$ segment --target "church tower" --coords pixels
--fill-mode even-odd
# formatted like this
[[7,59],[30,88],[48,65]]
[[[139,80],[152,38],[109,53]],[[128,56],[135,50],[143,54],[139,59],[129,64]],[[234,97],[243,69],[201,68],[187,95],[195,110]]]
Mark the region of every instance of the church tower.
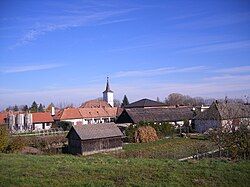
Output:
[[106,89],[103,93],[103,100],[107,102],[113,107],[114,107],[114,104],[113,91],[111,91],[109,84],[109,77],[107,77],[107,80]]

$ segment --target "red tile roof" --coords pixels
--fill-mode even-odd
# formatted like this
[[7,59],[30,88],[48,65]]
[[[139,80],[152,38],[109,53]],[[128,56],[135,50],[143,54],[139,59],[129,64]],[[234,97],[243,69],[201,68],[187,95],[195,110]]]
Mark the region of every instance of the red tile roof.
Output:
[[104,107],[106,108],[69,108],[61,110],[57,112],[54,118],[56,120],[76,119],[88,118],[92,118],[109,117],[116,117],[117,115],[117,107],[109,108]]
[[84,103],[79,107],[82,108],[102,108],[104,107],[107,108],[105,107],[110,108],[112,107],[105,101],[100,100],[96,99],[95,100],[91,100]]
[[5,118],[6,118],[8,113],[7,112],[3,112],[1,113],[0,114],[0,124],[4,124],[5,122]]
[[42,123],[40,122],[44,123],[47,122],[52,122],[54,121],[50,113],[46,112],[35,112],[37,113],[32,113],[33,124],[34,123]]
[[57,112],[54,118],[55,120],[59,120],[74,119],[81,119],[82,117],[80,113],[78,108],[65,108],[67,109],[63,109]]

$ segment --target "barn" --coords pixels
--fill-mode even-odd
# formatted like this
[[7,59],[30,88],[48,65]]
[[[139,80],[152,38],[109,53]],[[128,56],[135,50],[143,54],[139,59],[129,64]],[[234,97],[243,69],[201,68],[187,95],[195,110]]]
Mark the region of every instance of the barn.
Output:
[[66,137],[67,139],[68,137],[68,149],[69,153],[74,154],[78,154],[87,155],[96,153],[100,152],[118,150],[118,149],[122,149],[122,139],[123,135],[122,133],[117,126],[113,123],[103,123],[101,124],[96,124],[78,125],[72,126],[72,127]]

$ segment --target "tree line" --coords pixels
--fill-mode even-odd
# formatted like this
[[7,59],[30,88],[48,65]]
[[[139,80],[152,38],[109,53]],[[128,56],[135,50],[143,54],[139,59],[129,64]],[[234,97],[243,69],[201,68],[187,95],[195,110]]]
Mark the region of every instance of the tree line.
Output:
[[9,106],[7,109],[6,107],[6,111],[11,111],[9,110],[16,111],[31,112],[44,112],[45,110],[45,105],[41,104],[43,103],[38,104],[34,101],[31,105],[30,107],[27,105],[23,105],[17,106],[19,105]]

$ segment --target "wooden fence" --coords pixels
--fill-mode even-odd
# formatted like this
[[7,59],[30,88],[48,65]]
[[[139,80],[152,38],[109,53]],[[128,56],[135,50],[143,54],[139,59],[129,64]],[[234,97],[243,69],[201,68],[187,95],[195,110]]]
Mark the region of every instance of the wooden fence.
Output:
[[58,129],[48,129],[50,130],[45,130],[35,131],[29,132],[13,133],[10,135],[15,136],[43,136],[56,135],[60,135],[61,133],[61,135],[65,134],[65,135],[70,131],[65,131]]

